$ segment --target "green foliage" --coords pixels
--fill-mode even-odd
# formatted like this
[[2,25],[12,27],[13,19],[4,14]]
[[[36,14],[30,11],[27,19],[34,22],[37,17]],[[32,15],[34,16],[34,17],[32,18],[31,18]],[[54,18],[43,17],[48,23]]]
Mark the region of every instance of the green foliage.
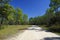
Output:
[[19,31],[19,33],[22,32],[22,29],[25,29],[29,27],[31,25],[3,25],[5,28],[1,30],[0,31],[0,40],[4,40],[3,39],[5,40],[5,38],[13,36],[15,36],[15,33],[16,35]]
[[10,7],[10,5],[8,3],[11,1],[9,0],[0,0],[0,19],[1,17],[0,24],[0,28],[3,23],[4,19],[8,20],[8,18],[7,18],[9,13]]
[[13,7],[8,3],[12,0],[0,0],[0,28],[2,28],[2,25],[10,25],[17,24],[18,25],[24,23],[22,24],[27,24],[28,22],[28,16],[25,14],[23,14],[21,9],[19,8],[15,8]]
[[0,3],[5,3],[3,4],[8,3],[12,0],[0,0]]
[[50,5],[49,6],[55,10],[53,11],[56,11],[57,13],[59,6],[60,8],[60,0],[50,0]]
[[56,32],[60,32],[60,25],[59,24],[55,24],[49,27],[49,31]]
[[22,22],[23,18],[22,20],[23,15],[22,10],[19,8],[16,9],[15,18],[16,22],[14,23],[18,24],[22,24]]
[[60,10],[57,9],[60,8],[60,0],[50,0],[50,5],[49,3],[50,8],[47,9],[45,14],[43,16],[33,17],[35,18],[30,18],[29,21],[30,24],[39,25],[47,25],[45,26],[49,29],[48,30],[56,32],[60,32],[59,30],[60,28],[60,24],[59,26],[60,22]]
[[28,17],[25,13],[23,16],[23,24],[28,24]]

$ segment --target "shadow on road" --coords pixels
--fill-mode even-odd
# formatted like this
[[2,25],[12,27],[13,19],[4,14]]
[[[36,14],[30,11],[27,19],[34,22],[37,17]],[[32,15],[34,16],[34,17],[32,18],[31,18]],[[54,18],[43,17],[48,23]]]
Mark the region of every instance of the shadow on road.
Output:
[[17,29],[20,30],[34,30],[45,31],[43,29]]
[[60,40],[60,37],[47,37],[42,40]]

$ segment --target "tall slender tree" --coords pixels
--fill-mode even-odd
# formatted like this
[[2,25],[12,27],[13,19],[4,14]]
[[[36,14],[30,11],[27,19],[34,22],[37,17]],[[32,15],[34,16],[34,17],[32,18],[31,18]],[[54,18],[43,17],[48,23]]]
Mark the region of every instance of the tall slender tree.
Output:
[[17,8],[16,11],[16,24],[21,24],[23,15],[22,10],[19,8]]
[[25,13],[23,16],[23,22],[24,24],[28,24],[28,17]]

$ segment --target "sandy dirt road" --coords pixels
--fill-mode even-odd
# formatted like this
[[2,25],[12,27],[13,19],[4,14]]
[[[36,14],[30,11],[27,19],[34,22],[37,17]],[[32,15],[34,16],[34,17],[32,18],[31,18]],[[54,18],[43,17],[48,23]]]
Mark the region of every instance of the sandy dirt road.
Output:
[[17,36],[6,40],[41,40],[48,37],[60,37],[60,36],[50,32],[42,31],[41,28],[38,27],[31,27],[27,29],[38,29],[39,28],[39,30],[26,30],[21,34],[20,34]]

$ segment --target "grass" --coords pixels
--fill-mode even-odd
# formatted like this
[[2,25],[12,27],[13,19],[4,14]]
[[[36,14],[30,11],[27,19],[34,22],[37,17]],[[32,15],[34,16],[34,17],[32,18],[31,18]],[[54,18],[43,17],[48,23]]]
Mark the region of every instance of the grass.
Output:
[[[45,25],[41,25],[39,26],[46,30],[49,30],[49,27],[46,27]],[[60,35],[60,32],[56,32],[52,31],[54,33],[58,35]],[[56,26],[55,24],[54,28]]]
[[46,30],[47,30],[49,29],[45,26],[47,25],[39,25],[39,27],[41,27]]
[[5,38],[13,35],[21,31],[19,30],[22,29],[27,29],[25,28],[29,27],[29,25],[8,25],[3,27],[5,27],[5,28],[1,30],[0,31],[0,40],[4,39]]
[[59,35],[60,35],[60,33],[56,32],[53,33],[55,33]]

